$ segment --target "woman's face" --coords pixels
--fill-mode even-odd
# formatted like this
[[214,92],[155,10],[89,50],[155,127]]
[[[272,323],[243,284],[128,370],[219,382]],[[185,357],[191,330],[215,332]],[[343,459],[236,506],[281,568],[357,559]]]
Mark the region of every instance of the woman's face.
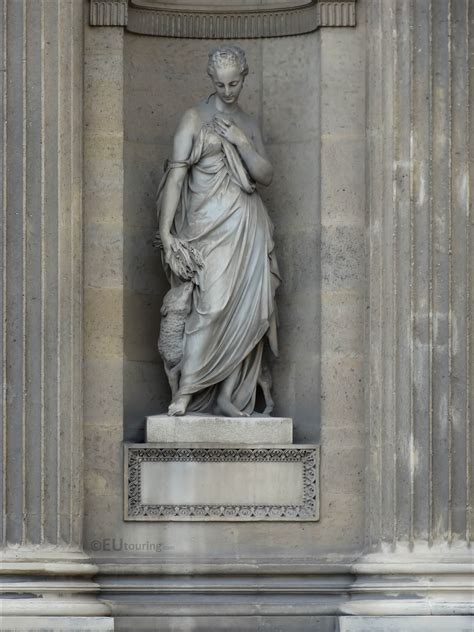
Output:
[[241,73],[240,68],[235,65],[231,65],[223,67],[216,67],[212,76],[211,77],[217,94],[222,101],[228,105],[231,105],[237,102],[244,83],[244,78]]

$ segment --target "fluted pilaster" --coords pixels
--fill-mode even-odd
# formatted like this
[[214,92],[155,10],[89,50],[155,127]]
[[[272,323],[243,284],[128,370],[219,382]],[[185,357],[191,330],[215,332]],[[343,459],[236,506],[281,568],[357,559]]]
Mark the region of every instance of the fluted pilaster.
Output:
[[4,416],[3,449],[3,506],[5,519],[2,528],[3,544],[56,544],[79,545],[81,537],[81,485],[77,475],[81,465],[81,172],[81,47],[82,35],[81,2],[25,2],[3,1],[2,5],[3,35],[3,113],[6,123],[2,129],[3,196],[2,247],[3,264],[2,293],[4,319],[2,333],[3,411]]
[[[97,571],[82,551],[82,347],[82,75],[83,5],[75,0],[3,0],[0,5],[0,49],[2,57],[2,123],[0,134],[2,220],[0,225],[2,269],[0,297],[3,317],[0,341],[2,364],[2,427],[1,440],[2,468],[0,541],[2,557],[2,615],[30,614],[79,615],[89,616],[107,613],[108,609],[91,598],[97,587],[88,578]],[[56,592],[55,600],[37,599]],[[17,577],[10,583],[9,574]]]
[[472,165],[469,153],[473,138],[472,114],[469,104],[472,93],[472,71],[474,6],[467,0],[401,0],[390,3],[374,0],[369,4],[368,93],[368,148],[370,236],[370,319],[367,411],[370,425],[370,458],[367,517],[370,530],[370,547],[376,551],[383,543],[405,543],[413,550],[419,543],[457,545],[469,542],[472,526],[472,495],[470,454],[472,401],[472,236],[470,184]]

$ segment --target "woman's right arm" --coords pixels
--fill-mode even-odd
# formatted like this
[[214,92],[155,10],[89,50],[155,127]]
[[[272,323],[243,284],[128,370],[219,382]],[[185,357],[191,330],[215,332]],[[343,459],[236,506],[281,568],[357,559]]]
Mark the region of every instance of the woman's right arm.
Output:
[[[179,201],[183,184],[188,168],[184,165],[181,167],[176,167],[171,169],[164,187],[160,213],[159,228],[160,235],[166,259],[169,253],[171,245],[171,228]],[[174,137],[173,148],[172,162],[185,161],[189,158],[193,144],[196,128],[198,121],[198,116],[195,110],[188,110],[181,119]]]

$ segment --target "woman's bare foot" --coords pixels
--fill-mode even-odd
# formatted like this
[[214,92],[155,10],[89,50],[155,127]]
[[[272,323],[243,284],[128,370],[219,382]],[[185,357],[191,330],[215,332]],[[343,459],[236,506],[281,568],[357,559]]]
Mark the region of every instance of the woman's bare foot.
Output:
[[168,409],[168,416],[180,416],[184,415],[191,399],[191,395],[180,395],[176,399],[172,401]]
[[249,417],[249,414],[239,410],[236,406],[232,404],[230,400],[221,392],[217,398],[217,403],[220,410],[224,415],[231,417]]

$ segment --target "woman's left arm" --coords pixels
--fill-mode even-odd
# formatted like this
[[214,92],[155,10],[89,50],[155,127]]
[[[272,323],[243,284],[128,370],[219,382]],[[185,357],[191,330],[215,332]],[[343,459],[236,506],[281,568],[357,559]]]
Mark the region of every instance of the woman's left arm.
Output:
[[273,176],[273,168],[266,154],[261,133],[257,124],[254,124],[251,138],[239,127],[233,123],[220,118],[215,120],[215,124],[220,134],[236,146],[250,174],[255,181],[266,186],[271,183]]

